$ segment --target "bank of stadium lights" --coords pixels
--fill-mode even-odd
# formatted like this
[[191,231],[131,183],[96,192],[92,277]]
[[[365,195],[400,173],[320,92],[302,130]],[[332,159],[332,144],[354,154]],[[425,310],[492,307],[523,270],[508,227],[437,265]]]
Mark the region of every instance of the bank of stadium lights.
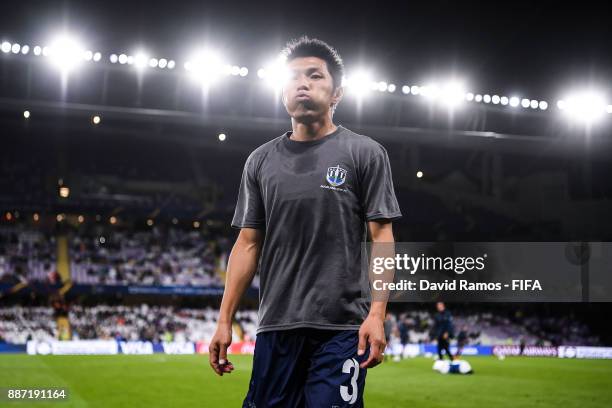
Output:
[[587,90],[570,94],[557,102],[557,107],[570,119],[588,124],[594,123],[602,119],[606,113],[612,113],[612,109],[610,105],[606,105],[604,97],[598,92]]
[[[3,41],[0,45],[0,51],[5,54],[30,55],[37,57],[45,57],[64,73],[70,71],[84,62],[98,62],[103,60],[101,52],[85,49],[78,40],[68,35],[62,35],[57,37],[47,45],[30,45]],[[544,111],[550,107],[546,100],[537,100],[512,96],[466,93],[460,98],[455,97],[459,92],[445,92],[444,87],[440,88],[434,86],[402,85],[401,90],[404,95],[422,96],[456,104],[464,101]],[[576,96],[570,98],[565,98],[557,103],[557,108],[565,113],[568,117],[588,122],[592,122],[602,117],[604,113],[612,114],[612,105],[606,104],[603,98]],[[248,76],[248,69],[237,65],[206,63],[202,65],[197,58],[186,62],[185,69],[204,82],[210,82],[220,75]],[[132,65],[141,69],[152,68],[173,70],[176,66],[176,61],[165,58],[151,57],[142,52],[134,54],[111,54],[108,58],[111,64]],[[398,88],[395,84],[382,81],[375,81],[361,72],[342,80],[349,93],[363,95],[372,91],[394,93]],[[282,68],[285,62],[281,57],[257,71],[257,76],[271,84],[277,91],[288,77]],[[24,110],[24,118],[29,119],[30,112]]]
[[343,85],[348,89],[348,93],[356,96],[361,97],[374,90],[379,90],[386,88],[386,82],[381,82],[373,81],[370,73],[364,70],[360,70],[350,75],[343,79]]
[[62,71],[69,71],[79,66],[85,59],[86,55],[86,51],[79,41],[67,35],[62,35],[53,40],[48,47],[43,48],[43,55],[45,55],[45,49],[47,50],[46,55],[50,60],[52,64]]
[[248,75],[248,68],[226,63],[222,57],[216,52],[209,50],[201,50],[193,53],[184,65],[185,70],[189,72],[190,76],[195,80],[205,85],[209,85],[216,82],[223,76],[244,76]]
[[273,59],[257,71],[257,76],[276,92],[280,91],[289,78],[289,73],[285,64],[287,56],[281,52],[277,57]]
[[145,52],[139,52],[134,55],[129,55],[124,53],[118,54],[113,53],[109,55],[109,62],[113,64],[126,65],[132,65],[138,69],[152,68],[173,70],[176,66],[176,62],[172,59],[149,57]]
[[48,57],[52,64],[64,72],[71,70],[84,61],[91,61],[96,62],[100,61],[102,56],[100,52],[87,50],[76,40],[68,35],[61,35],[52,40],[49,45],[44,46],[36,45],[32,47],[27,44],[11,43],[5,40],[0,46],[0,50],[4,53],[27,55],[31,53],[37,57]]
[[522,98],[515,96],[510,97],[496,94],[485,94],[465,92],[461,83],[454,82],[450,82],[441,87],[436,84],[431,84],[422,86],[414,85],[403,85],[401,89],[404,95],[422,96],[432,101],[445,102],[453,106],[461,103],[464,101],[476,103],[480,103],[515,107],[521,107],[527,109],[538,109],[543,111],[548,109],[549,105],[547,101],[541,101]]
[[462,104],[467,100],[472,100],[476,97],[470,93],[466,93],[465,87],[462,82],[456,81],[449,81],[440,85],[436,83],[431,83],[424,86],[420,86],[414,85],[410,87],[406,84],[403,88],[403,93],[407,95],[411,94],[415,96],[420,96],[429,102],[444,105],[450,108],[456,107]]

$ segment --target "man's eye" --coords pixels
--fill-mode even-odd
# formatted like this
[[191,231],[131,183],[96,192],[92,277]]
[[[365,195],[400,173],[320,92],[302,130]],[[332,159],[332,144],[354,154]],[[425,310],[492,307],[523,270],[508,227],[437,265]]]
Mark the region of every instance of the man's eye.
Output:
[[313,78],[318,79],[322,78],[322,75],[318,74],[314,74],[310,77]]

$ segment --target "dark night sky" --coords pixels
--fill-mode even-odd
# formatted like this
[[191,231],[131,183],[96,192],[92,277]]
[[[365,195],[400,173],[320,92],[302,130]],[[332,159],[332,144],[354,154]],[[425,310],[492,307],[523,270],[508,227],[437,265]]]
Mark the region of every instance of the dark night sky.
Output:
[[429,1],[425,2],[407,2],[402,6],[372,2],[339,2],[335,5],[311,2],[253,2],[137,1],[103,2],[81,1],[22,1],[15,5],[3,4],[0,20],[1,40],[42,43],[62,25],[80,35],[85,43],[106,53],[128,51],[143,47],[153,54],[184,61],[190,49],[197,44],[208,44],[222,51],[230,61],[256,69],[277,52],[288,39],[304,34],[321,38],[335,46],[343,56],[349,72],[351,68],[366,65],[379,74],[375,78],[398,83],[421,84],[430,79],[441,78],[453,73],[466,78],[471,90],[498,93],[518,93],[527,97],[555,99],[566,89],[591,83],[612,98],[612,26],[605,6],[581,2],[561,7],[560,2],[491,2],[485,3]]

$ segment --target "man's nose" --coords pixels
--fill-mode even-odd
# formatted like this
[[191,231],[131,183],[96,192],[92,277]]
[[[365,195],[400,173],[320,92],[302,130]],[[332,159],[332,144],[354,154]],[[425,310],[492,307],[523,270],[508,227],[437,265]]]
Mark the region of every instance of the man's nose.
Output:
[[299,76],[297,79],[297,91],[308,90],[309,88],[309,83],[308,79],[304,76]]

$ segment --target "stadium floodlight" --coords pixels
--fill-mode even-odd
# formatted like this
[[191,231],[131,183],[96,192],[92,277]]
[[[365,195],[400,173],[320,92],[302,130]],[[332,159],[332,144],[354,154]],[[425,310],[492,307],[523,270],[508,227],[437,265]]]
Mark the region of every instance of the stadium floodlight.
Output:
[[265,81],[265,84],[276,92],[278,92],[282,89],[289,79],[290,75],[286,65],[287,56],[283,53],[280,53],[273,59],[268,62],[262,69],[258,71],[258,76]]
[[592,123],[601,119],[607,110],[607,105],[603,96],[599,92],[588,90],[570,94],[558,102],[558,107],[570,118],[577,121],[587,123]]
[[530,105],[531,108],[533,109],[537,109],[539,106],[539,101],[535,100],[531,100]]
[[467,101],[473,101],[475,96],[473,93],[469,92],[465,95]]
[[23,45],[21,48],[21,52],[23,55],[27,55],[29,53],[30,49],[31,48],[27,45]]
[[100,61],[101,59],[101,53],[99,52],[95,52],[93,56],[93,61],[96,62]]
[[149,61],[149,66],[153,68],[157,67],[159,63],[159,61],[155,58],[151,58]]
[[477,101],[478,103],[482,102],[483,98],[484,97],[480,94],[477,94],[474,99],[476,103]]
[[241,77],[245,77],[249,74],[247,73],[249,72],[247,67],[241,67],[239,73],[239,74]]
[[383,81],[381,81],[377,83],[377,90],[381,92],[383,92],[387,91],[388,87],[388,86],[387,82]]
[[147,67],[149,63],[149,57],[144,52],[140,51],[133,56],[133,64],[137,69],[141,70]]
[[115,54],[111,54],[109,57],[110,62],[114,64],[118,62],[118,56]]
[[390,93],[394,93],[396,89],[396,85],[392,83],[388,85],[387,90]]
[[515,96],[510,98],[509,103],[511,107],[517,107],[520,103],[520,99],[517,97]]
[[222,58],[214,51],[206,49],[204,49],[193,52],[188,60],[185,64],[185,68],[193,79],[205,85],[208,85],[217,81],[220,76],[224,73],[225,65],[222,61]]
[[413,85],[410,89],[410,93],[416,96],[417,94],[418,96],[421,92],[421,87],[417,86],[418,85]]
[[461,81],[452,80],[446,82],[441,88],[439,93],[437,96],[442,103],[448,107],[453,108],[465,102],[466,90],[464,85]]
[[173,60],[169,60],[167,64],[167,68],[171,70],[175,68],[175,61]]
[[[47,55],[53,64],[62,71],[65,72],[72,70],[82,63],[85,59],[85,50],[77,40],[67,35],[62,35],[55,38],[50,44],[48,48]],[[43,50],[43,55],[45,55],[46,46]]]
[[29,119],[30,117],[30,111],[26,110],[23,112],[23,116],[25,119]]
[[492,99],[490,95],[489,94],[485,94],[483,97],[483,101],[484,103],[488,104],[490,103]]
[[38,45],[34,47],[33,52],[35,56],[40,56],[42,53],[42,48]]
[[167,59],[163,58],[160,58],[158,62],[158,67],[162,69],[166,68],[168,64],[168,63]]
[[612,113],[612,105],[607,105],[606,110],[607,113]]
[[225,141],[226,139],[226,134],[222,133],[221,132],[218,136],[219,141]]
[[409,94],[410,92],[410,87],[408,85],[404,85],[403,87],[402,85],[402,93],[405,94]]
[[119,63],[123,65],[123,64],[127,64],[128,60],[128,56],[125,54],[120,54],[118,58]]
[[529,108],[530,106],[531,101],[529,99],[525,98],[524,97],[521,101],[521,106],[524,108]]
[[500,99],[500,103],[505,106],[509,104],[509,98],[506,96],[502,96]]
[[545,101],[540,101],[539,104],[539,109],[544,111],[548,109],[548,103]]
[[433,83],[420,87],[420,95],[428,99],[433,101],[434,100],[441,94],[440,89],[437,84]]
[[[358,97],[362,97],[369,93],[372,89],[372,83],[371,76],[369,72],[364,70],[359,70],[346,78],[346,86],[349,93],[353,95]],[[378,86],[378,83],[375,84]]]
[[3,53],[7,53],[11,52],[12,45],[10,42],[6,41],[3,41],[1,45],[1,50]]
[[14,43],[13,45],[12,43],[11,51],[13,54],[17,54],[19,53],[21,48],[20,44],[16,43]]
[[500,103],[501,101],[501,100],[500,96],[496,95],[493,95],[491,99],[491,102],[496,105]]

